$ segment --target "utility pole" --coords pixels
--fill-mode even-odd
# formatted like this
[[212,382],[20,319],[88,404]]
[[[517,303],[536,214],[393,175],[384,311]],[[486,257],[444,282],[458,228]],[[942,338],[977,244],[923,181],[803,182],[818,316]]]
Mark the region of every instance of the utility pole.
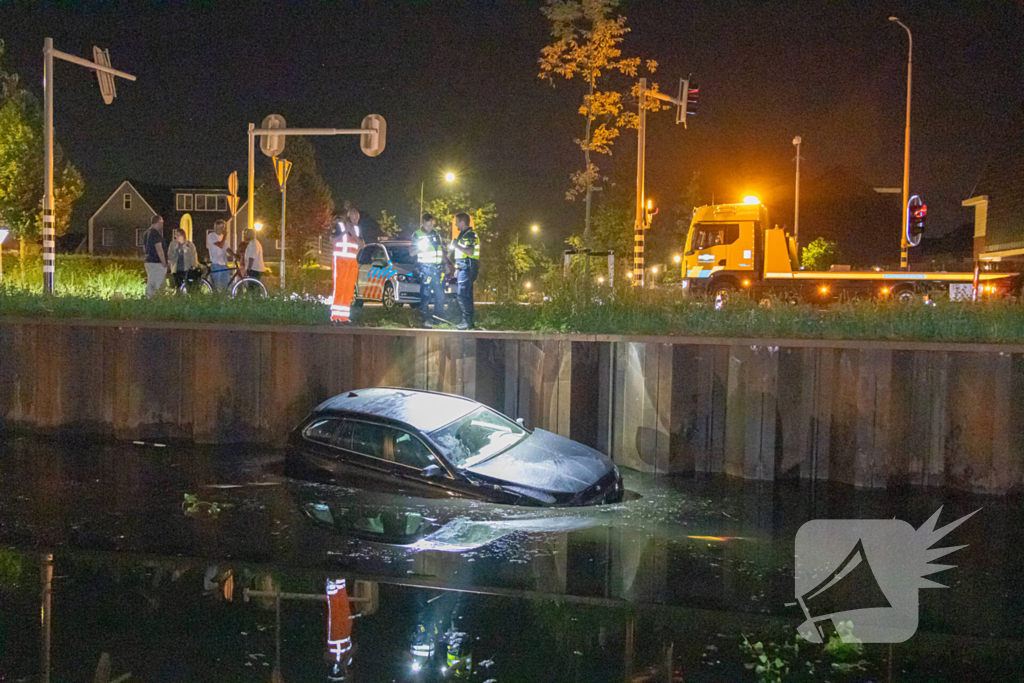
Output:
[[890,16],[889,20],[896,23],[904,29],[908,36],[907,85],[905,140],[903,181],[902,192],[902,207],[901,264],[901,270],[908,270],[908,217],[909,183],[910,146],[911,126],[911,96],[912,74],[912,35],[910,29],[895,16]]
[[800,245],[799,240],[799,201],[800,179],[800,149],[802,142],[802,138],[798,135],[793,140],[793,144],[796,148],[796,165],[795,188],[794,225],[794,240],[798,258]]
[[281,159],[275,156],[273,162],[276,177],[277,177],[282,195],[281,218],[280,257],[280,286],[283,291],[285,284],[285,247],[286,225],[286,212],[287,182],[293,163],[286,159]]
[[94,56],[98,61],[90,61],[54,49],[52,38],[44,38],[44,123],[44,193],[42,205],[43,215],[42,241],[43,245],[43,275],[44,293],[53,295],[55,268],[55,228],[53,180],[53,109],[54,87],[54,58],[83,66],[96,71],[104,101],[109,105],[117,95],[113,85],[113,77],[125,78],[130,81],[136,81],[136,76],[113,69],[109,66],[109,56],[107,52],[94,47]]
[[638,146],[636,192],[637,199],[636,206],[634,246],[634,272],[633,282],[635,286],[644,287],[644,227],[645,191],[645,149],[646,127],[646,78],[641,78],[639,92],[638,131]]

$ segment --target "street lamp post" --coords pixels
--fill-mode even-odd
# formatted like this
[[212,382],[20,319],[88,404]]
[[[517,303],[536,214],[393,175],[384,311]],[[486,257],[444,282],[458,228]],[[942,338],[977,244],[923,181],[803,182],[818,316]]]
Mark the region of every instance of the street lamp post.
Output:
[[793,144],[796,148],[796,165],[795,188],[794,225],[794,242],[796,246],[797,253],[799,256],[799,200],[800,178],[800,149],[802,142],[802,138],[798,135],[793,140]]
[[906,117],[905,134],[904,165],[902,193],[902,215],[901,254],[901,270],[908,270],[907,213],[907,207],[909,195],[909,173],[910,151],[911,119],[912,54],[912,35],[910,29],[895,16],[890,16],[889,20],[896,23],[906,31],[908,38],[907,83]]
[[[416,224],[419,226],[422,220],[423,212],[424,197],[425,179],[421,182],[420,205],[420,209]],[[446,182],[451,183],[455,182],[455,173],[447,172],[444,178]]]

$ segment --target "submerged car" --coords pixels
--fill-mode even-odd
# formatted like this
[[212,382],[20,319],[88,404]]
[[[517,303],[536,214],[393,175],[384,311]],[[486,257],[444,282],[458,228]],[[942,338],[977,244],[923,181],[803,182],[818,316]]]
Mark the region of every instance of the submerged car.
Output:
[[605,455],[591,448],[541,429],[529,430],[523,424],[473,400],[449,394],[398,388],[370,388],[343,393],[322,403],[290,434],[286,459],[287,474],[298,478],[327,476],[339,484],[375,488],[396,488],[413,495],[427,497],[464,497],[500,503],[542,506],[575,506],[620,502],[624,492],[620,471]]

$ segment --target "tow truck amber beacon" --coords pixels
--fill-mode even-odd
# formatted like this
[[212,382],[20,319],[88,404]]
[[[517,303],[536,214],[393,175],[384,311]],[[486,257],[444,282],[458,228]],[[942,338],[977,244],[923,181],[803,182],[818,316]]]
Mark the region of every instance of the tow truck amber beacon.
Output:
[[[773,294],[815,302],[826,302],[842,294],[909,302],[948,287],[950,299],[1005,296],[1020,291],[1020,277],[1018,273],[996,272],[923,272],[873,270],[865,271],[805,271],[800,268],[795,238],[781,228],[771,228],[767,209],[757,197],[747,196],[742,203],[702,206],[695,210],[686,239],[682,267],[682,285],[684,293],[709,295],[722,304],[736,292],[749,292],[756,296]],[[915,195],[909,203],[906,239],[911,246],[919,244],[927,209]]]

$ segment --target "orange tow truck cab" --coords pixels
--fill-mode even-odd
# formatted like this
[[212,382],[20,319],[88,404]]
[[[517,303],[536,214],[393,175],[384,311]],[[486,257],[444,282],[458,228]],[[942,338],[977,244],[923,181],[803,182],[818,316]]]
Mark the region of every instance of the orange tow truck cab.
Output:
[[[759,295],[779,295],[794,299],[823,302],[842,295],[913,301],[944,289],[952,300],[971,300],[974,296],[975,272],[855,271],[848,270],[808,271],[800,269],[797,246],[793,238],[780,228],[771,228],[767,209],[760,203],[704,205],[695,210],[686,240],[682,265],[682,286],[685,294],[708,295],[721,302],[744,290]],[[1016,273],[983,271],[978,273],[977,292],[978,297],[997,297],[1020,293],[1020,276]]]

